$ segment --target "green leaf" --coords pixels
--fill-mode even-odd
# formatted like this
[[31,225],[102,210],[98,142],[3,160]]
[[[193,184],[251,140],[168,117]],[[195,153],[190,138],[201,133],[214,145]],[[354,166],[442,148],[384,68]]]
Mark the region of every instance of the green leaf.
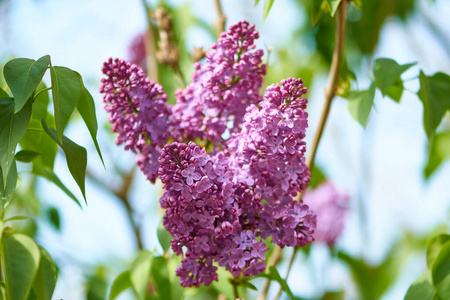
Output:
[[440,234],[440,235],[433,237],[429,243],[427,247],[426,255],[427,261],[427,265],[428,269],[431,269],[433,263],[439,252],[444,244],[450,241],[450,235],[446,234]]
[[331,16],[334,17],[335,14],[338,8],[340,3],[343,0],[327,0],[327,3],[330,9]]
[[266,19],[271,9],[274,2],[274,0],[265,0],[264,7],[263,20],[263,24]]
[[82,87],[77,73],[68,68],[56,66],[51,68],[52,95],[54,106],[56,131],[59,141],[62,141],[64,130],[69,120],[79,101],[82,94]]
[[163,250],[163,253],[165,253],[170,249],[171,245],[171,241],[172,237],[168,231],[164,228],[162,219],[157,228],[157,234],[158,240]]
[[41,81],[38,86],[36,90],[35,98],[33,99],[32,114],[31,118],[34,119],[41,121],[40,120],[47,117],[48,108],[50,101],[49,93],[45,84]]
[[4,97],[8,98],[10,97],[8,93],[4,90],[1,88],[0,89],[0,98],[4,98]]
[[265,277],[278,282],[280,285],[283,291],[285,291],[288,297],[292,300],[296,299],[295,298],[292,293],[286,281],[287,280],[282,279],[279,273],[275,267],[274,266],[270,266],[269,268],[269,272],[268,274],[264,273],[261,274],[256,277]]
[[0,203],[1,207],[0,208],[0,212],[4,210],[8,205],[12,198],[16,188],[17,182],[17,170],[15,161],[13,160],[12,166],[10,169],[6,182],[6,186],[5,186],[3,178],[3,172],[0,172]]
[[[22,137],[25,133],[29,123],[31,115],[31,100],[19,112],[12,115],[7,115],[3,117],[7,120],[7,124],[4,128],[0,135],[0,166],[2,169],[3,174],[3,178],[6,178],[13,161],[16,147]],[[4,181],[4,187],[6,187],[7,181]]]
[[21,58],[12,60],[5,64],[3,72],[4,72],[5,79],[15,99],[15,112],[20,111],[33,93],[42,79],[50,62],[50,56],[46,55],[36,61],[31,59]]
[[315,165],[311,173],[311,179],[309,185],[308,183],[308,188],[314,189],[318,187],[321,183],[326,181],[326,177],[324,173],[321,171],[322,170]]
[[5,282],[0,282],[0,299],[7,299],[6,296],[6,287],[4,283]]
[[9,221],[21,220],[25,220],[29,218],[26,216],[15,216],[10,218],[9,218],[3,221],[5,222],[5,223]]
[[0,117],[1,115],[0,122],[0,134],[9,124],[11,119],[14,114],[14,99],[7,96],[3,97],[3,95],[0,99]]
[[113,300],[118,297],[121,293],[127,289],[132,287],[132,285],[130,277],[130,271],[127,270],[120,274],[114,281],[111,288],[110,294],[108,300]]
[[70,172],[77,183],[81,191],[83,196],[86,203],[85,186],[85,177],[87,162],[87,153],[85,148],[80,146],[69,139],[65,136],[63,136],[62,141],[58,140],[57,133],[55,129],[48,127],[44,119],[42,119],[42,125],[45,131],[63,150],[65,154],[68,167]]
[[429,139],[432,137],[440,123],[446,111],[450,109],[450,76],[443,73],[436,73],[432,76],[427,76],[421,71],[419,76],[420,84],[420,88],[418,95],[424,106],[424,125],[425,131]]
[[173,299],[172,294],[172,290],[168,268],[168,262],[166,258],[162,257],[154,257],[152,262],[151,271],[154,283],[155,283],[160,299],[169,299],[167,300]]
[[348,106],[351,114],[356,121],[357,121],[365,128],[374,102],[375,92],[375,86],[373,82],[368,90],[360,91],[350,91],[347,97],[348,101]]
[[[28,127],[27,131],[20,141],[20,145],[22,149],[36,152],[41,154],[33,160],[33,166],[46,167],[53,171],[55,158],[57,153],[58,145],[47,135],[42,127],[41,120],[31,119],[30,123]],[[50,125],[50,124],[54,123],[53,115],[47,114],[46,122]]]
[[60,218],[58,210],[54,207],[51,207],[47,212],[50,223],[58,230],[60,229]]
[[84,86],[82,82],[81,76],[77,73],[79,76],[80,81],[82,85],[82,91],[80,99],[78,104],[77,109],[82,117],[89,131],[95,146],[98,154],[104,167],[104,163],[103,158],[97,140],[97,131],[98,127],[97,122],[94,102],[93,98],[89,92]]
[[56,266],[53,260],[49,254],[44,248],[39,246],[40,254],[40,262],[38,271],[35,279],[33,285],[33,290],[39,300],[51,300],[55,288],[58,275],[58,271]]
[[444,244],[441,248],[432,265],[431,270],[432,281],[438,295],[443,299],[450,299],[450,241]]
[[434,288],[431,280],[431,276],[429,272],[427,272],[423,274],[409,287],[405,296],[404,300],[432,300],[435,293],[435,289]]
[[428,150],[428,158],[426,166],[424,170],[424,175],[427,180],[438,168],[444,160],[450,158],[450,131],[446,131],[437,134],[431,139],[430,144]]
[[81,204],[71,191],[67,189],[67,187],[63,184],[55,173],[50,169],[46,167],[40,167],[35,165],[33,168],[33,173],[35,174],[43,177],[54,183],[57,186],[68,196],[73,200],[74,200],[77,205],[81,207]]
[[393,85],[396,80],[400,80],[401,82],[400,75],[417,63],[412,63],[403,65],[399,65],[395,60],[384,58],[380,58],[375,61],[374,69],[375,85],[379,88],[383,95],[383,96],[387,94],[389,89]]
[[29,237],[23,234],[17,233],[10,235],[5,235],[2,240],[3,247],[2,266],[4,271],[7,294],[8,295],[7,299],[14,300],[24,300],[29,293],[34,279],[38,271],[40,259],[40,252],[38,247],[34,241]]
[[105,267],[101,266],[99,266],[95,272],[94,274],[90,275],[86,283],[86,287],[87,291],[86,300],[105,300],[108,290],[108,285],[105,274]]
[[402,94],[404,89],[403,82],[399,76],[390,87],[387,92],[386,95],[396,102],[399,103],[401,99]]
[[153,258],[153,254],[147,251],[140,251],[137,258],[132,264],[130,271],[130,279],[134,290],[139,300],[145,300],[149,279]]
[[26,162],[30,162],[35,158],[41,154],[39,153],[34,151],[26,150],[21,150],[15,154],[15,158],[17,161]]
[[253,6],[257,6],[260,0],[255,0],[255,5]]

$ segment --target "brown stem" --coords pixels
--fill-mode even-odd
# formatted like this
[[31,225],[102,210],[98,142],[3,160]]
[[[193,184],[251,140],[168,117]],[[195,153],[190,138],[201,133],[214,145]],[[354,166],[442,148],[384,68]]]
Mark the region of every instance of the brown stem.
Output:
[[222,32],[225,32],[226,16],[224,15],[220,0],[215,0],[215,4],[217,15],[217,19],[214,24],[218,35],[219,37]]
[[139,249],[143,249],[143,246],[141,238],[140,229],[134,219],[133,214],[133,209],[130,204],[128,196],[128,193],[132,183],[134,176],[135,167],[133,167],[131,171],[127,173],[122,175],[123,182],[119,189],[114,189],[101,179],[93,174],[87,170],[86,175],[89,179],[93,181],[98,186],[99,186],[113,194],[123,203],[126,209],[127,216],[135,234],[136,241]]
[[[325,102],[322,111],[318,126],[316,130],[308,156],[306,160],[306,163],[312,174],[315,157],[318,147],[330,110],[332,100],[336,96],[337,84],[342,57],[343,47],[345,38],[346,16],[347,10],[350,0],[342,0],[338,8],[335,46],[330,71],[328,85],[325,91]],[[266,299],[270,284],[270,280],[267,280],[262,294],[258,298],[258,300]],[[274,257],[273,261],[279,261],[281,257],[281,250],[277,247],[272,255]],[[286,277],[287,279],[297,252],[294,248],[294,252],[291,258]],[[281,290],[280,288],[279,294],[281,294]]]
[[146,71],[148,77],[153,81],[158,81],[158,68],[156,60],[156,56],[155,41],[154,36],[151,25],[151,20],[150,15],[151,11],[146,1],[147,0],[141,0],[145,10],[147,22],[147,28],[146,32],[144,36],[144,41],[146,57]]

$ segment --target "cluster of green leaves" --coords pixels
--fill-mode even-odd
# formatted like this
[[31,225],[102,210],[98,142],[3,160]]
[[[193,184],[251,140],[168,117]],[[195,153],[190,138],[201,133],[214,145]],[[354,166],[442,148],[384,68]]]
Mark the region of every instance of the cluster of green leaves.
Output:
[[[21,58],[12,60],[4,65],[3,74],[7,86],[0,87],[0,215],[1,263],[4,279],[0,284],[0,293],[4,295],[3,299],[19,300],[30,299],[51,299],[57,277],[57,268],[49,254],[29,236],[19,232],[9,226],[4,228],[4,222],[23,219],[17,216],[4,220],[5,213],[15,193],[18,177],[16,161],[32,164],[32,174],[46,178],[57,185],[81,207],[80,201],[65,186],[53,171],[55,158],[58,146],[64,151],[68,167],[86,202],[85,187],[85,176],[87,161],[86,149],[74,142],[64,135],[64,131],[74,110],[77,109],[84,121],[91,135],[100,157],[101,153],[96,139],[97,125],[93,98],[84,86],[81,76],[73,70],[63,67],[51,65],[50,56],[46,55],[37,60]],[[42,80],[47,70],[50,70],[51,87],[47,88]],[[48,111],[50,102],[49,90],[51,90],[53,105],[53,114]],[[58,227],[59,217],[53,211],[51,218]],[[19,144],[20,150],[15,152]]]
[[437,300],[450,299],[450,235],[446,234],[440,234],[431,239],[428,245],[426,253],[426,262],[428,270],[423,274],[411,285],[406,294],[405,300]]
[[[417,95],[423,105],[423,126],[429,142],[429,155],[427,164],[424,171],[426,179],[432,174],[446,158],[450,157],[450,132],[448,129],[437,133],[436,132],[446,113],[450,112],[450,80],[450,76],[439,71],[431,76],[426,76],[422,70],[418,76],[420,87]],[[400,102],[404,89],[404,82],[401,77],[403,73],[415,64],[413,63],[403,65],[399,65],[396,61],[386,58],[380,58],[375,61],[373,71],[373,80],[369,88],[365,90],[350,91],[341,95],[349,100],[348,103],[349,110],[354,119],[360,123],[365,129],[374,103],[375,94],[376,88],[384,95],[398,103]]]

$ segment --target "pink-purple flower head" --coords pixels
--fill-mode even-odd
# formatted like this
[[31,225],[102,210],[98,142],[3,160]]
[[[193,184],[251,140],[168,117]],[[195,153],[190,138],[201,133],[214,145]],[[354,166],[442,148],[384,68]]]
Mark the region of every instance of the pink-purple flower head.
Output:
[[338,189],[332,182],[324,182],[315,189],[313,190],[308,190],[303,197],[304,200],[314,212],[317,216],[317,227],[314,235],[317,240],[333,246],[341,234],[345,226],[345,221],[349,205],[349,195],[341,189]]

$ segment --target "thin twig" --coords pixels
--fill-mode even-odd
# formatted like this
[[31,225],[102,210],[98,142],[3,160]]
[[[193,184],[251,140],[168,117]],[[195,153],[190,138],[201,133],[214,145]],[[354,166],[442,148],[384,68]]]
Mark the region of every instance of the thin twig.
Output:
[[217,19],[214,24],[215,27],[217,32],[217,34],[219,37],[221,33],[225,31],[226,17],[223,12],[222,6],[220,0],[215,0],[215,4],[217,15]]
[[[315,157],[318,147],[330,110],[332,100],[336,96],[338,75],[342,59],[342,55],[345,36],[346,18],[347,8],[350,0],[343,0],[338,7],[337,18],[336,38],[335,45],[329,76],[329,80],[328,85],[325,91],[325,100],[318,126],[316,130],[308,156],[306,160],[306,163],[311,172],[313,171]],[[266,299],[270,284],[270,280],[267,280],[262,294],[258,298],[258,300]],[[273,260],[275,262],[280,260],[281,256],[281,249],[277,247],[271,257],[275,256]],[[291,258],[286,277],[287,279],[297,252],[294,248],[294,252]],[[281,294],[281,289],[278,293]]]
[[231,279],[230,281],[233,286],[234,297],[237,299],[238,297],[239,299],[238,287],[239,283],[234,279]]

